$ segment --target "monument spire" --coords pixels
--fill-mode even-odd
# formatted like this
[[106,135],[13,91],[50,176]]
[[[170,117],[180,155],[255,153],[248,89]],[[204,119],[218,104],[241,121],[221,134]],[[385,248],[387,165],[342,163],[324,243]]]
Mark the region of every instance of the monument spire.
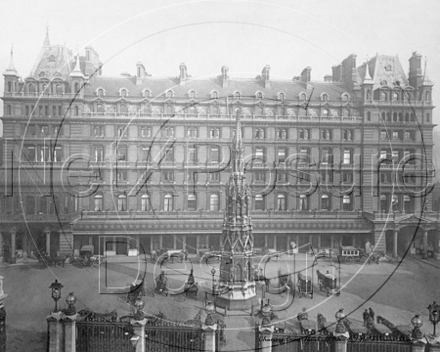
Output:
[[242,158],[243,148],[242,141],[241,124],[239,112],[239,108],[236,111],[236,122],[235,135],[234,142],[232,147],[233,167],[233,173],[243,173],[243,162]]
[[46,34],[44,42],[44,46],[50,46],[49,33],[49,26],[47,23],[46,28]]

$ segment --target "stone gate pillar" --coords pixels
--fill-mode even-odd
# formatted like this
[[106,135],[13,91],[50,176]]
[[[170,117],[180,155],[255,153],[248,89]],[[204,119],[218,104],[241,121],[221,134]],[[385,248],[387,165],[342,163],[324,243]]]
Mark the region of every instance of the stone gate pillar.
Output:
[[423,237],[423,259],[427,259],[428,255],[428,230],[424,230]]
[[48,328],[49,332],[48,341],[48,352],[63,352],[63,325],[61,320],[64,315],[61,311],[59,312],[52,312],[47,318]]
[[50,248],[51,250],[50,243],[50,237],[51,233],[49,229],[45,229],[44,232],[46,239],[46,253],[49,257],[50,255],[50,251],[51,253]]
[[11,238],[10,257],[10,262],[11,264],[15,264],[16,262],[16,233],[17,231],[15,227],[13,227],[10,231]]
[[135,352],[147,352],[146,347],[146,339],[145,326],[147,322],[147,319],[143,318],[145,319],[139,320],[134,319],[130,322],[133,327],[134,333],[133,339],[137,339],[136,347]]
[[394,231],[393,244],[393,257],[396,258],[397,258],[398,254],[398,233],[399,231],[395,229]]
[[0,352],[5,352],[6,350],[6,313],[3,301],[8,295],[4,293],[3,286],[3,276],[0,276]]

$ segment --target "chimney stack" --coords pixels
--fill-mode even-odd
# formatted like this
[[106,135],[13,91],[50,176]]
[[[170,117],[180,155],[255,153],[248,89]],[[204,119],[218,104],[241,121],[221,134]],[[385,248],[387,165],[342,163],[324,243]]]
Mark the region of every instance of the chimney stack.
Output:
[[181,63],[179,67],[180,71],[179,80],[180,78],[180,84],[181,86],[185,85],[185,81],[186,82],[188,77],[187,72],[187,65],[186,67],[185,63]]
[[142,84],[143,80],[146,76],[146,73],[144,65],[140,62],[137,62],[136,67],[137,67],[136,80],[136,85],[138,86]]
[[263,81],[264,88],[270,88],[270,65],[265,65],[262,71],[262,75],[261,77]]
[[311,89],[311,83],[310,85],[311,77],[311,67],[309,66],[302,71],[301,76],[301,81],[306,84],[306,89]]
[[221,69],[222,76],[221,74],[222,80],[222,87],[224,88],[228,87],[228,83],[229,79],[228,72],[229,68],[227,66],[223,66]]

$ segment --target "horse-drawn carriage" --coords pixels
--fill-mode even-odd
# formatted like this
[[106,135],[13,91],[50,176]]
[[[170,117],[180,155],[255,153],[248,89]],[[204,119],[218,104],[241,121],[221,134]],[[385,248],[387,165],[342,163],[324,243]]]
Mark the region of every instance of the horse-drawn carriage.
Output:
[[174,249],[168,249],[163,247],[163,248],[156,249],[151,252],[151,259],[154,263],[160,259],[158,258],[162,258],[162,260],[167,260],[173,263],[175,259],[179,259],[181,263],[182,262],[188,258],[188,251],[179,249],[178,250]]
[[78,259],[82,266],[85,267],[94,267],[96,263],[97,264],[100,265],[101,263],[105,261],[105,256],[97,255],[94,254],[94,246],[92,245],[85,245],[81,247]]
[[313,284],[311,279],[310,276],[306,276],[301,273],[298,273],[298,278],[297,287],[299,295],[299,299],[300,298],[304,295],[310,295],[310,298],[313,298]]
[[322,273],[318,270],[317,271],[318,281],[318,285],[320,289],[320,291],[325,291],[328,298],[331,294],[336,294],[338,297],[340,294],[340,290],[338,290],[337,281],[337,279],[335,275],[331,274],[327,271],[326,275]]

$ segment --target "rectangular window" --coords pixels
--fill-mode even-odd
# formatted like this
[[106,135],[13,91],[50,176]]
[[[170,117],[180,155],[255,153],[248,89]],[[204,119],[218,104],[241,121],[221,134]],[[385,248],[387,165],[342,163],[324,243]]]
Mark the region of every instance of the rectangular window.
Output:
[[323,164],[332,164],[333,162],[333,158],[332,149],[330,148],[326,148],[322,149],[322,159],[321,159]]
[[58,115],[61,116],[62,116],[62,106],[59,106],[58,109]]
[[352,162],[352,154],[351,150],[344,150],[343,159],[343,164],[351,164]]
[[309,130],[307,129],[300,129],[299,132],[299,139],[302,140],[309,140]]
[[386,140],[387,138],[387,133],[386,131],[382,131],[381,130],[380,135],[381,140]]
[[387,159],[387,150],[381,150],[380,153],[380,159]]
[[117,161],[123,162],[127,161],[127,148],[125,147],[118,147],[117,150]]
[[162,129],[162,137],[174,137],[174,127],[166,127]]
[[174,182],[174,172],[171,171],[167,171],[162,173],[162,178],[163,182]]
[[40,162],[50,161],[49,160],[49,148],[46,146],[41,146],[40,149]]
[[209,133],[209,137],[212,138],[220,138],[220,129],[218,128],[210,128]]
[[309,149],[307,148],[302,148],[301,150],[300,148],[299,162],[302,163],[308,163],[309,161]]
[[256,128],[254,131],[254,138],[257,139],[265,139],[265,130],[262,128]]
[[211,172],[213,173],[209,173],[210,177],[210,182],[219,182],[220,180],[220,173],[218,172]]
[[189,147],[188,150],[188,162],[191,163],[195,163],[197,161],[196,158],[196,147]]
[[277,172],[277,182],[283,183],[287,182],[287,174],[283,172]]
[[36,160],[35,146],[27,146],[27,158],[29,162],[35,162]]
[[125,170],[117,170],[117,180],[120,181],[126,181],[127,179],[127,171]]
[[151,158],[150,149],[149,147],[142,147],[142,162],[151,162]]
[[211,147],[210,154],[211,158],[210,161],[212,162],[216,162],[216,163],[220,162],[220,158],[219,149],[218,147],[213,147],[212,149]]
[[399,138],[399,133],[398,131],[394,131],[393,130],[392,135],[393,140],[398,140]]
[[197,182],[198,178],[198,173],[196,172],[188,172],[187,175],[187,181],[190,182]]
[[277,129],[277,139],[280,140],[286,140],[287,138],[287,130],[285,129]]
[[286,159],[286,150],[284,148],[280,148],[279,150],[278,148],[278,162],[280,163],[284,163]]
[[52,161],[57,162],[61,162],[63,157],[63,151],[61,146],[56,146],[54,150],[54,154],[53,156],[54,160]]
[[117,128],[117,136],[120,137],[127,137],[128,135],[128,128],[125,127],[127,126],[121,126]]
[[49,135],[49,126],[45,125],[41,127],[41,134],[45,135]]
[[264,162],[264,149],[262,148],[256,148],[255,151],[255,156],[256,160],[254,161],[260,162]]
[[174,162],[174,149],[175,148],[171,147],[167,149],[165,153],[166,153],[165,156],[165,162]]
[[95,155],[95,160],[96,162],[100,162],[104,161],[104,147],[102,146],[95,146],[94,157]]
[[399,159],[399,151],[395,150],[393,150],[392,153],[392,158],[395,162],[396,161]]
[[258,172],[255,172],[254,177],[254,181],[259,182],[265,182],[266,176],[265,178],[266,174],[266,173],[262,171]]

